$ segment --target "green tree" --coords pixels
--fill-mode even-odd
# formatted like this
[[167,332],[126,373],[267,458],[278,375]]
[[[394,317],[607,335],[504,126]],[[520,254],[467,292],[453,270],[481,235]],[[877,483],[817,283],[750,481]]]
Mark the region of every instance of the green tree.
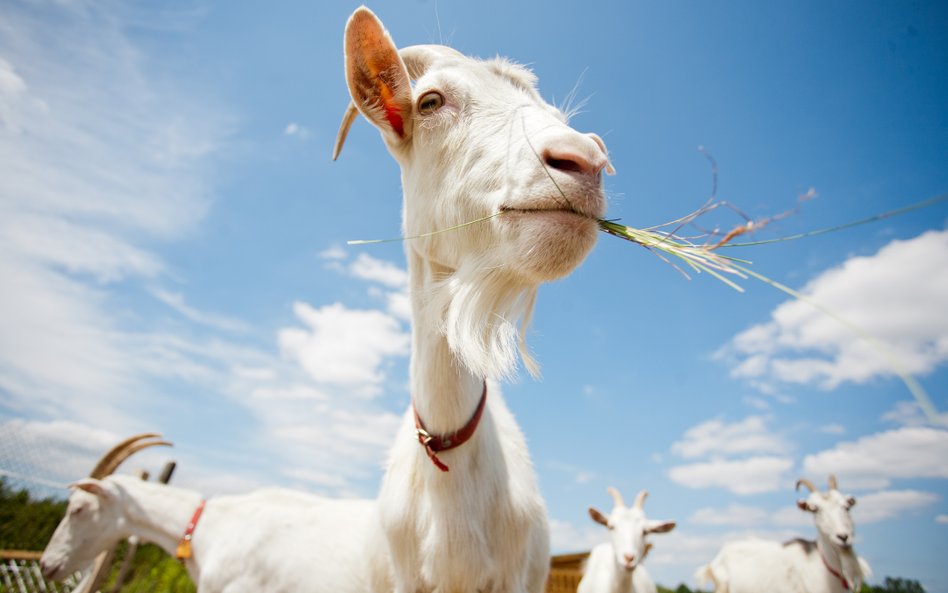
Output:
[[886,576],[881,586],[877,585],[873,586],[864,584],[861,593],[925,593],[925,589],[918,581],[910,579],[890,577]]
[[[26,489],[13,489],[4,478],[0,477],[0,550],[21,550],[40,551],[44,549],[57,525],[64,515],[68,501],[49,498],[35,500]],[[183,565],[155,545],[142,545],[136,550],[128,579],[121,589],[121,593],[195,593],[195,587]],[[103,590],[111,590],[117,577],[122,557],[129,551],[125,543],[119,545],[116,556],[119,560],[112,565]],[[6,593],[6,587],[0,582],[0,593]]]
[[4,478],[0,476],[0,549],[11,550],[24,550],[39,551],[44,549],[53,532],[65,513],[67,501],[50,498],[34,500],[26,489],[14,490]]

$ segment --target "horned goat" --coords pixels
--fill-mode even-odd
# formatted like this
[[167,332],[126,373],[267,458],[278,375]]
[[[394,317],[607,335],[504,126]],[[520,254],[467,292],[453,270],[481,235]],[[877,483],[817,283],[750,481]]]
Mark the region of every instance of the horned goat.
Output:
[[[140,435],[119,444],[105,455],[90,476],[73,483],[65,516],[53,534],[40,561],[46,578],[60,579],[90,564],[98,554],[132,535],[155,544],[183,561],[199,593],[247,593],[263,591],[281,593],[364,593],[368,587],[368,562],[365,555],[370,524],[377,518],[374,501],[326,499],[289,490],[267,489],[243,495],[214,497],[206,501],[195,491],[147,482],[131,476],[110,475],[129,455],[144,447],[169,443],[147,439],[158,435]],[[317,576],[313,570],[314,559],[327,568]]]
[[[379,130],[388,150],[400,166],[412,317],[411,404],[391,450],[378,499],[381,531],[392,560],[391,575],[386,566],[378,566],[374,589],[409,593],[450,592],[541,593],[549,570],[549,523],[524,438],[502,397],[497,383],[516,368],[518,350],[529,369],[536,370],[522,342],[539,284],[565,276],[581,263],[594,245],[605,206],[600,172],[610,167],[604,145],[597,135],[579,133],[567,125],[565,115],[539,97],[533,73],[504,59],[477,60],[444,46],[424,45],[397,49],[379,19],[363,6],[351,15],[344,35],[346,76],[352,101],[344,117],[334,152],[337,157],[351,124],[360,111]],[[482,220],[447,232],[431,233]]]
[[610,487],[608,491],[614,499],[613,511],[607,516],[591,506],[588,510],[592,519],[610,530],[611,542],[602,543],[593,548],[585,565],[582,578],[578,586],[577,593],[656,593],[656,586],[642,564],[653,544],[646,542],[646,536],[653,533],[666,533],[675,528],[675,522],[650,520],[644,514],[644,503],[648,491],[640,491],[632,507],[626,506],[618,490]]
[[796,485],[798,491],[801,484],[811,491],[808,497],[796,503],[800,509],[813,514],[818,533],[817,541],[796,539],[783,543],[760,539],[741,540],[726,544],[712,562],[700,568],[695,576],[700,585],[713,584],[715,593],[757,593],[764,590],[773,593],[837,593],[860,590],[865,579],[872,575],[867,562],[856,554],[853,548],[854,527],[849,510],[856,502],[856,498],[839,492],[835,475],[829,475],[827,491],[821,492],[809,480],[800,478]]

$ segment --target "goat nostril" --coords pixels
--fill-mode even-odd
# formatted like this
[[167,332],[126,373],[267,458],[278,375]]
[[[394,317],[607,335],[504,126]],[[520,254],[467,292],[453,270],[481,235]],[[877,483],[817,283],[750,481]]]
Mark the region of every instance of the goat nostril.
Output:
[[565,150],[561,151],[551,150],[546,150],[543,156],[544,163],[551,168],[568,173],[573,173],[594,176],[598,176],[600,172],[605,165],[599,165],[590,161],[581,155]]

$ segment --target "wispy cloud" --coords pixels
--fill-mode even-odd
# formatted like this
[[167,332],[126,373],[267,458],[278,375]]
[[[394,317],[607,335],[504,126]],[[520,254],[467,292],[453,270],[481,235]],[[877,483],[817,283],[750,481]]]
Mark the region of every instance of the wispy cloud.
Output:
[[[226,421],[229,430],[212,436],[178,435],[183,445],[214,437],[204,450],[183,457],[175,482],[211,493],[246,489],[278,480],[329,493],[351,492],[353,482],[376,473],[401,418],[376,401],[350,395],[378,395],[390,366],[407,354],[407,335],[401,318],[385,311],[296,303],[300,325],[262,333],[243,320],[193,306],[185,292],[166,288],[187,280],[162,254],[163,245],[197,233],[213,202],[216,160],[225,152],[234,126],[226,105],[193,94],[192,87],[163,74],[162,62],[129,39],[126,17],[147,24],[147,9],[125,10],[113,3],[11,4],[0,11],[0,263],[0,411],[25,419],[30,438],[66,438],[51,456],[64,469],[53,478],[67,481],[86,474],[91,460],[132,431]],[[398,308],[389,301],[404,293],[396,266],[362,258],[347,275],[385,288],[383,308]],[[151,314],[157,301],[181,316],[172,323]],[[183,15],[165,34],[185,33],[191,16]],[[301,137],[308,131],[298,125],[285,131]],[[65,417],[73,424],[63,427],[48,419]],[[149,295],[156,301],[135,300],[128,294]]]
[[[849,321],[885,344],[909,373],[927,373],[948,360],[948,316],[944,315],[944,305],[948,300],[948,265],[948,231],[928,231],[912,239],[893,241],[871,256],[853,257],[809,282],[801,291],[820,304],[842,315]],[[769,322],[754,326],[740,333],[717,354],[733,363],[732,376],[750,380],[768,390],[778,383],[813,385],[829,390],[844,382],[864,383],[874,378],[894,375],[891,363],[857,335],[831,317],[803,302],[790,300],[775,309]]]
[[803,461],[803,473],[811,475],[826,475],[832,473],[839,475],[842,488],[887,488],[894,480],[914,478],[948,478],[948,464],[944,463],[948,456],[948,431],[921,427],[907,427],[866,436],[855,441],[843,442],[831,449],[806,456]]
[[795,464],[791,458],[778,456],[756,456],[738,460],[718,459],[704,462],[674,466],[668,470],[668,475],[674,482],[690,488],[709,488],[714,487],[723,488],[740,495],[755,494],[774,491],[786,487],[789,477],[789,472]]
[[24,412],[94,418],[107,424],[129,420],[115,403],[131,390],[144,390],[135,372],[137,354],[133,347],[134,336],[118,324],[116,286],[161,277],[166,264],[147,246],[191,232],[209,209],[211,158],[230,129],[223,109],[176,91],[172,84],[148,68],[148,61],[123,33],[123,24],[106,3],[104,4],[6,5],[0,19],[0,178],[0,275],[5,279],[0,301],[0,371],[0,388],[4,406]]
[[230,332],[247,332],[250,326],[239,320],[215,314],[203,312],[187,304],[183,294],[169,291],[154,287],[151,292],[158,300],[164,303],[187,319],[195,323]]
[[887,490],[864,495],[858,498],[858,503],[851,512],[857,524],[868,524],[884,521],[904,515],[916,513],[934,504],[940,499],[936,493],[914,490]]
[[674,454],[685,459],[708,458],[704,461],[673,466],[666,473],[673,481],[691,488],[724,488],[741,495],[773,491],[785,486],[789,479],[789,471],[795,463],[789,455],[791,448],[788,442],[768,426],[769,418],[762,416],[749,416],[743,420],[729,424],[720,418],[709,420],[687,430],[682,439],[673,443],[670,448]]
[[741,421],[729,424],[720,418],[710,420],[688,429],[685,433],[683,439],[672,444],[672,452],[686,459],[698,458],[710,455],[730,455],[746,453],[783,453],[789,450],[789,445],[784,439],[767,426],[767,418],[760,416],[750,416]]
[[[931,425],[933,419],[928,417],[916,401],[901,401],[896,403],[892,410],[890,410],[882,415],[881,419],[901,426],[916,427],[927,426]],[[935,422],[943,426],[948,426],[948,412],[936,413]]]
[[286,136],[295,137],[303,140],[308,139],[311,135],[311,131],[307,128],[295,122],[290,122],[284,129],[284,133]]

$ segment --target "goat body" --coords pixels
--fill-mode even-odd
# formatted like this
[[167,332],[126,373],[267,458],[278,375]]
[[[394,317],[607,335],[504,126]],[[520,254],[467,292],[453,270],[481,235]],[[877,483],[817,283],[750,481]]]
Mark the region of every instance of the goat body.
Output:
[[820,492],[808,479],[797,480],[797,490],[802,484],[810,490],[808,497],[797,501],[798,508],[812,514],[818,533],[817,542],[798,539],[782,544],[772,541],[757,539],[742,540],[726,544],[712,562],[698,570],[695,575],[700,584],[713,583],[716,593],[756,593],[762,591],[777,593],[837,593],[860,590],[865,579],[871,576],[869,565],[853,550],[854,526],[849,511],[856,503],[856,498],[839,492],[836,475],[829,475],[829,489]]
[[841,580],[827,569],[817,543],[812,541],[794,540],[784,543],[760,539],[749,539],[727,543],[711,563],[699,569],[696,577],[700,585],[713,584],[715,593],[757,593],[764,591],[771,593],[840,593],[859,590],[865,577],[869,574],[868,565],[851,551],[840,554],[832,560],[835,566],[842,566],[839,572],[847,582],[849,589],[844,588]]
[[[268,489],[241,495],[209,498],[191,539],[192,555],[185,564],[200,593],[247,593],[263,591],[270,593],[364,593],[368,587],[367,537],[377,519],[375,501],[328,499],[288,490]],[[114,475],[101,480],[81,480],[70,497],[67,515],[54,534],[41,560],[47,573],[56,579],[88,564],[98,553],[133,535],[156,544],[172,555],[202,497],[195,491],[145,482],[130,476]]]
[[631,507],[627,506],[618,490],[610,486],[608,490],[614,501],[614,506],[608,517],[594,507],[588,508],[592,520],[609,529],[610,542],[598,545],[592,551],[584,567],[583,576],[578,586],[578,593],[656,593],[656,588],[643,563],[652,545],[646,541],[647,535],[670,532],[677,524],[672,521],[649,520],[645,515],[644,504],[648,491],[640,491]]
[[[594,246],[605,205],[599,173],[609,165],[602,141],[594,134],[581,134],[566,125],[565,116],[540,98],[531,72],[502,59],[476,60],[445,46],[412,46],[398,50],[374,13],[362,7],[354,12],[345,28],[346,76],[352,101],[336,144],[336,156],[354,118],[360,111],[378,130],[402,172],[405,235],[416,237],[406,243],[412,310],[411,389],[414,409],[407,412],[391,453],[378,498],[380,538],[392,563],[374,565],[373,590],[401,593],[542,593],[549,564],[548,520],[523,435],[504,402],[496,380],[512,373],[519,351],[530,369],[532,361],[522,347],[522,332],[531,315],[538,284],[567,275]],[[450,435],[466,425],[479,405],[486,384],[486,406],[474,434],[463,446],[437,454],[450,471],[440,471],[420,444],[415,412],[431,434]],[[445,233],[431,233],[479,219],[483,222]]]

